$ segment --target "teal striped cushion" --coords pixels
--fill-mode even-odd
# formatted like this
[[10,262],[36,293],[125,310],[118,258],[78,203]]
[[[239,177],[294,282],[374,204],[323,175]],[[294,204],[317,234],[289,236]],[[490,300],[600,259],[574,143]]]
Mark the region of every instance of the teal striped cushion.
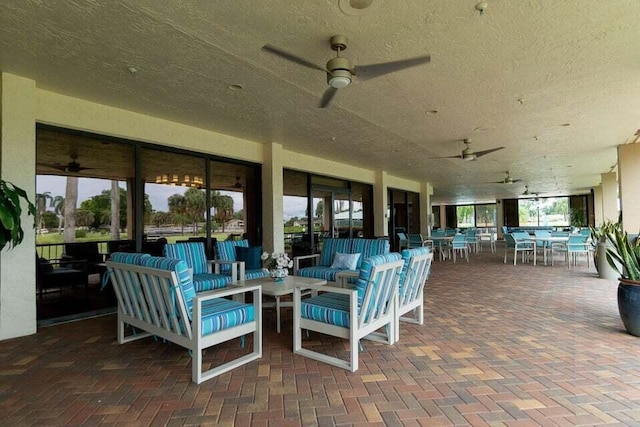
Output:
[[321,266],[314,266],[310,267],[306,267],[298,270],[297,275],[304,277],[313,278],[317,279],[330,281],[335,282],[337,273],[345,270]]
[[[358,306],[361,311],[362,309],[362,305],[368,286],[373,285],[375,293],[375,287],[379,284],[381,277],[381,273],[376,277],[372,277],[372,273],[373,267],[379,265],[390,262],[396,261],[401,259],[401,255],[398,253],[388,253],[386,254],[373,256],[364,260],[362,265],[356,287],[358,294]],[[366,311],[370,311],[375,303],[372,299],[370,306],[366,308]]]
[[255,269],[253,270],[245,270],[245,279],[248,280],[269,277],[269,271],[265,269]]
[[144,258],[150,257],[150,254],[136,253],[115,252],[111,254],[109,259],[114,262],[119,263],[128,264],[141,265]]
[[193,274],[193,284],[196,292],[200,292],[223,288],[228,284],[232,282],[232,278],[233,277],[219,274],[204,273],[206,274]]
[[[187,313],[190,319],[192,319],[192,314],[193,300],[196,295],[195,289],[190,277],[190,271],[185,261],[164,257],[149,257],[144,260],[142,265],[146,267],[171,271],[175,272],[178,280],[179,288],[185,301],[187,308]],[[166,286],[170,286],[170,282],[167,280]]]
[[202,305],[201,330],[203,336],[225,329],[240,325],[254,320],[254,307],[250,304],[241,303],[222,298],[205,301]]
[[[235,247],[238,246],[245,247],[249,247],[249,243],[247,239],[242,240],[238,240],[220,241],[216,242],[217,256],[219,260],[228,261],[237,261]],[[231,274],[232,269],[230,265],[221,264],[220,267],[220,272],[224,274]]]
[[301,317],[303,318],[317,321],[347,328],[350,327],[349,300],[349,295],[325,293],[314,297],[302,300],[301,305]]
[[364,260],[375,255],[379,255],[389,253],[390,249],[389,241],[382,239],[362,239],[358,238],[352,240],[352,248],[350,253],[360,253],[361,255],[358,261],[357,268],[360,268]]
[[410,261],[413,256],[426,255],[432,251],[427,247],[418,247],[411,249],[406,249],[401,252],[402,259],[404,260],[404,263],[399,284],[399,292],[401,295],[407,275],[407,273]]
[[164,253],[166,257],[185,261],[187,263],[188,267],[192,269],[195,276],[197,274],[208,273],[209,270],[203,242],[182,242],[184,243],[166,244],[164,247]]
[[323,246],[318,265],[320,266],[329,267],[332,265],[334,257],[336,253],[344,253],[348,254],[353,253],[352,249],[352,239],[338,239],[331,238],[323,240]]

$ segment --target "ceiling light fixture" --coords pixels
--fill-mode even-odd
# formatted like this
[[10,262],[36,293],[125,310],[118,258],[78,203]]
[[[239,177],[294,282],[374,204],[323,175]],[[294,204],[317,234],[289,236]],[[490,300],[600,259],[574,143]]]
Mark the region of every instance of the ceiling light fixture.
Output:
[[338,89],[343,88],[347,86],[351,83],[351,72],[347,70],[334,70],[329,76],[328,80],[328,84],[334,88]]
[[178,174],[163,174],[161,175],[157,175],[155,181],[156,184],[162,184],[174,186],[182,186],[187,187],[202,188],[204,184],[204,181],[202,177],[196,175],[192,176],[186,173],[181,180]]
[[132,74],[136,74],[138,71],[138,69],[136,67],[132,66],[127,66],[127,70]]

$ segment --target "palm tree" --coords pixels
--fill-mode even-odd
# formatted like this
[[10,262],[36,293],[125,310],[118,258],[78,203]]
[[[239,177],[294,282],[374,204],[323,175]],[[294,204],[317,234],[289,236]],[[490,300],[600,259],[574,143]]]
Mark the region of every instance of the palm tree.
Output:
[[111,183],[111,223],[110,227],[111,237],[114,240],[120,240],[120,189],[117,180],[112,180]]
[[186,219],[186,200],[184,196],[180,194],[174,194],[168,198],[168,203],[169,211],[175,219],[181,226],[181,233],[184,234],[184,227]]
[[46,211],[47,206],[47,202],[53,199],[49,191],[42,193],[37,193],[35,198],[37,213],[37,226],[38,230],[44,228],[44,214]]
[[63,224],[64,216],[64,201],[65,201],[64,197],[58,195],[53,198],[50,205],[54,208],[54,212],[58,219],[58,232],[61,233]]
[[64,221],[65,225],[64,230],[64,242],[67,243],[75,241],[76,221],[76,208],[78,193],[78,177],[68,176],[66,180],[66,188],[64,208]]
[[186,212],[193,225],[193,235],[197,234],[197,225],[199,220],[204,220],[204,214],[206,210],[206,197],[204,191],[193,188],[189,188],[184,195],[186,206]]
[[224,234],[225,228],[225,224],[228,219],[232,217],[233,213],[233,198],[227,195],[221,195],[218,190],[211,193],[211,203],[215,210],[215,217],[222,225],[222,231]]

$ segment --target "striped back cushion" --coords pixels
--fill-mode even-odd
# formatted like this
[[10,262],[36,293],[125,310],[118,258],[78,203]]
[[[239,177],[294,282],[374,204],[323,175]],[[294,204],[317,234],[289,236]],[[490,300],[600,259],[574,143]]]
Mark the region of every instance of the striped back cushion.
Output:
[[336,253],[343,253],[347,254],[354,253],[352,250],[352,239],[340,239],[330,238],[323,241],[323,246],[318,265],[328,267],[332,265],[334,257]]
[[[236,253],[235,248],[237,246],[245,247],[249,247],[249,243],[247,239],[237,240],[220,241],[216,242],[217,255],[219,260],[228,261],[237,261]],[[231,273],[231,266],[222,264],[220,267],[220,272],[226,274]]]
[[403,250],[401,253],[402,258],[404,262],[402,273],[399,283],[399,288],[401,295],[404,284],[407,278],[407,274],[411,258],[418,255],[426,255],[431,252],[430,248],[426,247],[417,247],[419,248],[407,249]]
[[390,252],[390,245],[388,240],[380,239],[363,239],[357,238],[352,240],[352,248],[351,253],[361,253],[361,256],[358,261],[357,268],[361,268],[362,262],[366,259],[373,256],[385,254]]
[[[180,290],[187,307],[187,313],[191,321],[192,318],[193,298],[197,295],[191,279],[189,269],[185,261],[164,257],[149,257],[144,259],[142,266],[157,269],[172,271],[176,274]],[[170,286],[169,281],[166,286]]]
[[184,243],[166,244],[164,247],[164,254],[166,257],[185,261],[189,268],[193,269],[193,274],[209,273],[207,260],[204,245],[202,242],[182,242]]
[[379,265],[389,262],[400,260],[403,257],[398,253],[388,253],[381,255],[377,255],[368,258],[363,261],[356,286],[358,299],[358,304],[359,310],[362,310],[362,305],[368,286],[373,285],[375,292],[375,288],[379,283],[381,278],[379,273],[378,277],[372,277],[373,267]]
[[117,263],[141,265],[144,259],[150,257],[150,255],[141,253],[135,253],[115,252],[110,255],[110,260]]

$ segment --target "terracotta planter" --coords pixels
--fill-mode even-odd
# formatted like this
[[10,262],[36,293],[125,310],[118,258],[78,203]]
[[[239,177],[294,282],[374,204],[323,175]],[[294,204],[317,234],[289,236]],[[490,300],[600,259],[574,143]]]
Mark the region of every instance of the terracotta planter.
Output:
[[618,296],[618,306],[621,319],[628,333],[635,336],[640,336],[640,281],[636,281],[619,277]]

